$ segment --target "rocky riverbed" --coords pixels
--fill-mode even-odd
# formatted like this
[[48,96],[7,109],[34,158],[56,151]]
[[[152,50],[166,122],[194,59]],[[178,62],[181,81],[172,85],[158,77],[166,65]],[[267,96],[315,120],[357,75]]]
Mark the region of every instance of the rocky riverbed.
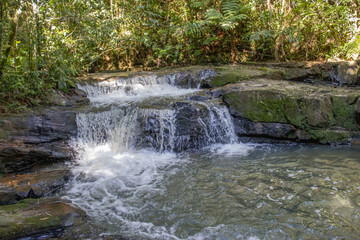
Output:
[[[356,145],[360,136],[360,85],[359,67],[356,63],[345,62],[343,63],[301,63],[279,64],[254,64],[193,67],[161,70],[149,73],[113,73],[95,74],[79,79],[80,86],[85,82],[97,83],[103,81],[111,82],[121,78],[127,79],[139,76],[165,76],[165,79],[182,88],[200,88],[198,91],[175,103],[170,103],[164,98],[160,101],[144,101],[140,109],[145,112],[147,108],[169,108],[176,112],[175,121],[178,130],[176,134],[180,137],[190,135],[189,139],[171,149],[177,152],[202,145],[201,135],[206,134],[194,123],[200,117],[210,118],[211,110],[203,106],[203,102],[223,105],[228,108],[235,126],[235,134],[243,141],[281,143],[306,142],[337,145]],[[56,236],[65,228],[77,224],[83,220],[85,213],[69,203],[60,199],[51,198],[66,182],[71,176],[68,166],[64,162],[72,160],[75,153],[71,142],[77,135],[76,114],[90,103],[84,91],[74,88],[68,96],[57,93],[50,97],[50,105],[26,113],[0,116],[0,206],[1,219],[0,224],[0,240],[45,234]],[[151,146],[158,137],[152,129],[159,125],[155,118],[147,114],[145,119],[140,120],[143,132],[150,137],[139,140],[139,145]],[[101,91],[111,91],[104,87]]]

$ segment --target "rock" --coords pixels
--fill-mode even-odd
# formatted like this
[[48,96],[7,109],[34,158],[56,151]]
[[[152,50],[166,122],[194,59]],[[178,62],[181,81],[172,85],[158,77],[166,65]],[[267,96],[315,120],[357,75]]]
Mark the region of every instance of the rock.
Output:
[[255,122],[270,122],[287,123],[284,114],[284,98],[283,94],[265,89],[258,89],[256,90],[244,90],[227,92],[224,96],[224,100],[230,107],[230,111],[235,115],[243,118],[250,119]]
[[359,69],[355,61],[353,62],[341,62],[334,66],[334,72],[335,70],[334,79],[332,79],[342,85],[356,85],[360,84],[360,80],[358,77],[358,73]]
[[282,76],[284,80],[299,81],[303,81],[310,77],[312,73],[311,74],[311,70],[303,68],[282,68]]
[[[245,81],[235,84],[226,86],[221,89],[225,103],[228,105],[232,115],[236,118],[239,126],[245,127],[249,132],[248,136],[257,136],[262,137],[267,136],[272,138],[289,139],[295,139],[299,141],[316,141],[322,143],[338,143],[343,144],[349,142],[349,140],[360,128],[356,109],[358,108],[357,104],[360,94],[357,89],[335,88],[328,86],[314,86],[302,83],[265,80],[258,79],[257,81]],[[247,135],[238,130],[239,136],[245,136]],[[274,132],[271,131],[272,128],[281,130]],[[294,128],[287,126],[291,124]],[[246,118],[249,122],[244,121]]]
[[19,171],[26,169],[39,162],[50,162],[67,160],[71,158],[73,153],[68,141],[77,134],[76,115],[77,108],[89,102],[84,91],[76,88],[71,88],[68,93],[63,93],[56,91],[48,95],[48,102],[51,106],[43,106],[30,112],[30,111],[18,114],[6,114],[0,115],[0,174],[8,172]]
[[50,105],[55,106],[76,106],[76,105],[89,103],[89,99],[86,97],[86,93],[83,90],[75,88],[77,89],[70,89],[69,95],[59,91],[55,91],[47,96],[47,101]]
[[[64,169],[56,170],[41,170],[36,172],[21,174],[10,174],[0,178],[0,193],[3,192],[3,200],[0,200],[0,205],[5,204],[10,204],[15,202],[13,201],[25,198],[38,198],[47,196],[53,193],[64,185],[69,178],[69,170]],[[5,197],[7,193],[9,197]]]
[[328,127],[331,123],[333,117],[332,115],[331,106],[331,102],[330,97],[326,96],[315,96],[311,97],[308,97],[304,99],[306,100],[302,102],[301,107],[301,112],[306,116],[308,125],[315,127]]
[[208,100],[208,98],[203,96],[191,96],[187,97],[187,100],[196,101],[202,102]]
[[316,140],[323,144],[337,144],[335,145],[342,144],[349,144],[350,138],[350,132],[345,130],[322,129],[321,129],[317,130],[309,130],[308,132],[312,135],[312,139]]
[[288,124],[276,123],[259,123],[253,122],[247,119],[242,119],[234,118],[235,133],[241,137],[247,136],[248,137],[264,137],[274,139],[296,139],[296,128],[292,125]]
[[134,148],[139,149],[150,148],[159,151],[171,151],[178,152],[189,149],[198,149],[213,143],[219,143],[228,141],[229,133],[228,124],[224,121],[224,117],[227,117],[228,122],[231,122],[231,117],[227,113],[226,107],[221,105],[220,99],[207,99],[207,101],[194,101],[185,99],[178,99],[170,104],[166,103],[167,107],[165,111],[162,105],[158,106],[145,105],[141,104],[141,107],[138,112],[136,120],[136,126],[132,132],[131,140],[134,142]]
[[[5,186],[0,185],[0,205],[14,204],[20,200],[22,199],[22,198],[14,188],[10,188]],[[1,181],[1,177],[0,179]]]
[[260,68],[254,66],[238,65],[226,65],[224,66],[215,68],[216,75],[210,76],[202,82],[202,87],[216,87],[223,86],[230,83],[235,83],[240,81],[259,78],[270,75],[274,75],[274,71],[268,69]]
[[59,199],[24,199],[15,204],[3,206],[0,206],[0,239],[16,239],[22,237],[26,237],[45,232],[54,231],[79,224],[85,216],[85,213],[71,204],[70,202]]
[[67,141],[76,136],[77,132],[76,119],[76,112],[67,110],[52,109],[37,113],[30,113],[0,116],[0,164],[5,172],[19,171],[28,168],[36,163],[43,162],[50,162],[66,160],[72,158],[72,152]]
[[357,123],[360,124],[360,98],[358,98],[355,104],[355,108]]

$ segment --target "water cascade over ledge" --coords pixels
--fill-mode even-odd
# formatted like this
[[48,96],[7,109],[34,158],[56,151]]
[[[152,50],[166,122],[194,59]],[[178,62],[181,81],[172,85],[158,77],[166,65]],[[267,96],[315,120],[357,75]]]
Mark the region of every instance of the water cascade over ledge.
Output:
[[[180,75],[172,74],[162,76],[144,75],[107,81],[84,84],[78,87],[87,92],[92,104],[77,115],[78,137],[74,143],[77,147],[76,163],[72,168],[74,177],[62,195],[86,211],[90,219],[88,224],[78,231],[85,237],[94,239],[118,236],[134,239],[256,239],[327,238],[333,236],[356,236],[331,224],[321,217],[331,214],[349,222],[359,223],[351,198],[360,186],[338,181],[339,176],[345,174],[355,183],[360,169],[354,152],[343,152],[342,158],[346,159],[346,164],[338,168],[337,156],[329,150],[326,158],[317,157],[324,149],[308,149],[300,147],[274,147],[269,145],[243,144],[238,141],[231,116],[227,108],[219,98],[215,98],[200,89],[201,82],[213,73],[205,70],[196,78],[184,78]],[[339,186],[329,188],[330,181],[336,182]],[[327,166],[324,171],[320,171],[323,165]]]

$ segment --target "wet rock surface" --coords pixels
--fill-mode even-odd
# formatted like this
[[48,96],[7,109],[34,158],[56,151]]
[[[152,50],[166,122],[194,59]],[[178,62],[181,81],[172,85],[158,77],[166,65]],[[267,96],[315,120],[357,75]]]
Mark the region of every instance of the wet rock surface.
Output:
[[24,199],[15,204],[3,206],[0,206],[0,239],[16,239],[22,237],[45,233],[49,235],[50,232],[58,233],[63,229],[81,223],[85,216],[84,212],[71,204],[71,203],[64,200],[54,198],[52,199]]
[[[24,170],[29,168],[35,164],[67,160],[72,157],[72,151],[68,141],[77,134],[76,120],[76,107],[85,104],[89,101],[85,96],[83,91],[79,90],[74,90],[74,96],[66,98],[68,107],[52,105],[47,109],[38,109],[33,111],[20,114],[0,115],[0,173],[4,173]],[[63,96],[59,99],[56,95],[53,101],[62,101]]]
[[38,198],[48,196],[54,193],[59,189],[66,183],[69,178],[70,173],[69,170],[64,167],[60,169],[42,169],[35,172],[26,173],[22,174],[10,174],[6,175],[0,179],[0,205],[12,204],[21,199],[28,198]]
[[148,104],[141,105],[141,109],[136,121],[138,121],[137,133],[135,137],[135,144],[137,149],[146,148],[156,149],[158,151],[171,151],[180,152],[189,149],[198,149],[217,142],[219,143],[228,141],[228,130],[226,125],[222,125],[222,120],[225,108],[218,99],[209,99],[203,96],[196,95],[181,99],[167,104],[167,111],[159,111],[158,107],[152,106],[152,109]]

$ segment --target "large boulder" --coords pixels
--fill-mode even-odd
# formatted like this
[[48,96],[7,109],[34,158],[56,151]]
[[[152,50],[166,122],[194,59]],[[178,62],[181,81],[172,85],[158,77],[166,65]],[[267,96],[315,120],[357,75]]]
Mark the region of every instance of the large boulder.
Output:
[[[232,114],[236,119],[237,128],[249,126],[249,123],[245,124],[243,118],[251,122],[251,127],[247,127],[248,131],[238,131],[239,136],[266,136],[276,138],[291,139],[311,141],[315,141],[323,143],[347,143],[350,137],[360,130],[358,118],[358,104],[360,93],[357,89],[335,88],[328,86],[315,86],[308,84],[292,82],[278,81],[274,81],[267,79],[259,79],[256,81],[246,81],[236,84],[229,85],[222,88],[222,92],[224,100],[229,107]],[[283,131],[278,132],[271,131],[276,125],[278,130],[281,123]],[[295,129],[289,128],[291,124]],[[272,127],[266,126],[270,123]]]
[[24,199],[15,204],[3,206],[0,206],[0,239],[19,239],[17,238],[32,236],[37,234],[46,233],[50,236],[55,236],[51,233],[55,234],[67,227],[74,225],[80,224],[85,217],[85,213],[71,204],[70,202],[59,199]]
[[20,171],[30,167],[35,163],[61,161],[72,158],[72,152],[67,141],[76,136],[77,131],[76,122],[76,111],[53,109],[55,110],[48,110],[38,113],[32,113],[0,116],[0,168],[2,168],[2,172]]
[[360,84],[360,79],[358,75],[359,69],[356,62],[354,61],[352,62],[342,62],[334,66],[333,80],[342,85],[356,85]]
[[77,108],[89,102],[84,91],[77,89],[70,89],[68,94],[58,92],[54,92],[48,96],[49,106],[43,106],[23,113],[15,114],[0,114],[0,174],[11,172],[24,170],[38,163],[61,161],[72,158],[72,151],[68,141],[77,134],[76,117]]

